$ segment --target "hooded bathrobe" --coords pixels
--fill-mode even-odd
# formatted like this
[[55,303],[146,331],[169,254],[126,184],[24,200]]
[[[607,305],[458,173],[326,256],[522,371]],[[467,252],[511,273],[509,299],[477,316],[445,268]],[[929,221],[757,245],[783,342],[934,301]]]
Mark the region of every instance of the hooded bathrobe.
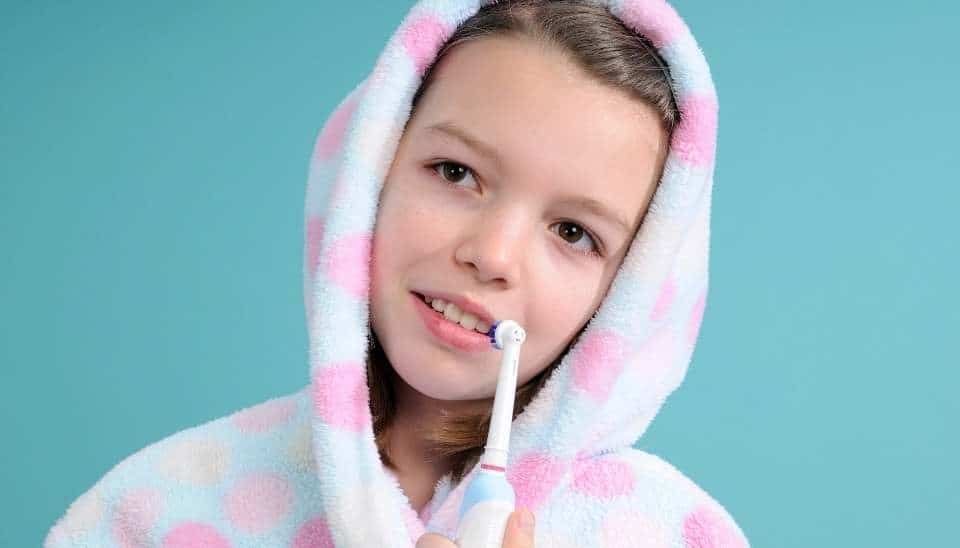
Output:
[[[476,0],[423,0],[414,5],[392,36],[369,75],[346,96],[322,127],[310,163],[305,204],[304,292],[309,341],[310,383],[302,390],[177,433],[126,458],[74,502],[46,536],[47,547],[90,546],[237,547],[241,546],[344,547],[411,547],[425,531],[454,536],[464,488],[476,472],[476,465],[460,483],[441,478],[429,503],[418,514],[379,457],[372,428],[365,365],[370,340],[369,305],[370,253],[380,191],[410,112],[412,97],[447,37],[486,2]],[[602,546],[719,548],[748,546],[742,531],[719,503],[662,458],[633,448],[668,396],[683,380],[697,340],[707,296],[710,211],[717,122],[717,99],[708,66],[687,26],[663,0],[609,0],[602,3],[629,28],[650,39],[668,65],[682,120],[672,136],[664,172],[642,224],[602,304],[540,392],[513,422],[507,473],[520,505],[536,514],[536,547],[545,548]]]

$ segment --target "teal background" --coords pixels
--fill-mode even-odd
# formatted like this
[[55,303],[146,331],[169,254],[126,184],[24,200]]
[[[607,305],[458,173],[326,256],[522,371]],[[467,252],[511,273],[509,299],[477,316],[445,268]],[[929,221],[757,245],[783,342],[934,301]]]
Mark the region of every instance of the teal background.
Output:
[[[69,504],[120,459],[155,440],[273,396],[296,391],[308,381],[301,287],[302,215],[307,163],[314,138],[328,112],[365,75],[411,2],[232,2],[3,2],[0,6],[0,352],[3,434],[0,546],[36,546]],[[700,341],[685,384],[671,397],[640,447],[665,457],[724,504],[757,547],[944,545],[950,538],[960,500],[957,466],[958,359],[947,347],[958,322],[957,137],[960,79],[953,36],[960,9],[948,2],[714,2],[684,0],[674,3],[693,29],[713,68],[721,103],[711,256],[711,288]]]

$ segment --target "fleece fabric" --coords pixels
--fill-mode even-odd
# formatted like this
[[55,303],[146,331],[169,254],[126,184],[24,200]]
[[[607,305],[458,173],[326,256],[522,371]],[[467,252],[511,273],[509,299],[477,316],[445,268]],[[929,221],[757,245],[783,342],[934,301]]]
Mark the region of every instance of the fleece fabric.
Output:
[[[242,546],[343,547],[411,547],[425,531],[453,537],[464,489],[477,467],[458,483],[443,477],[426,507],[418,515],[377,453],[369,409],[365,366],[368,349],[370,254],[379,194],[410,112],[413,95],[446,38],[489,0],[424,0],[415,4],[390,38],[370,74],[347,95],[321,128],[310,163],[305,204],[304,292],[309,341],[309,384],[302,390],[170,436],[124,459],[71,505],[45,538],[48,547],[87,546],[238,547]],[[685,376],[699,334],[707,298],[709,234],[718,104],[709,68],[694,37],[673,8],[661,0],[610,0],[600,2],[629,28],[650,39],[668,65],[682,120],[673,134],[664,172],[645,218],[604,301],[537,397],[514,421],[507,469],[519,505],[536,513],[536,546],[546,548],[599,546],[733,548],[748,546],[745,536],[729,513],[713,498],[665,460],[632,447]]]

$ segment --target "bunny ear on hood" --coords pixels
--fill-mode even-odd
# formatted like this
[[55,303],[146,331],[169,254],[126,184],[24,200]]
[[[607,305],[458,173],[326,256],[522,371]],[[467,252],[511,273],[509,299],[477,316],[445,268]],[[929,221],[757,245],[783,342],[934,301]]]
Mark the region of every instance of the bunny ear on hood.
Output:
[[[718,106],[709,68],[694,38],[674,9],[661,0],[613,0],[600,3],[629,28],[648,38],[668,65],[682,120],[673,133],[663,175],[642,224],[602,305],[541,391],[514,422],[508,467],[520,503],[535,507],[545,502],[560,481],[595,456],[630,447],[643,434],[667,397],[683,380],[697,340],[707,296],[710,211]],[[314,451],[327,521],[337,540],[352,546],[406,546],[423,531],[400,488],[379,460],[369,413],[365,365],[368,351],[370,254],[378,197],[411,110],[411,100],[444,42],[462,22],[489,2],[460,0],[417,2],[388,41],[371,74],[344,99],[322,128],[311,162],[306,199],[306,235],[304,273],[305,306],[309,329]],[[457,503],[442,484],[429,507],[428,529],[449,532]]]

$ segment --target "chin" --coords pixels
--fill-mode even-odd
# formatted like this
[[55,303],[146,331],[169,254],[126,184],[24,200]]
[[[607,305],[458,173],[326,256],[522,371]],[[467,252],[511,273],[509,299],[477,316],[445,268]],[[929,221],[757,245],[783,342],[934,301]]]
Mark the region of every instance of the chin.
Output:
[[408,385],[421,394],[433,399],[443,401],[456,401],[477,399],[475,390],[471,390],[472,387],[466,387],[461,383],[450,382],[450,378],[443,382],[430,382],[435,379],[426,380],[418,379],[425,382],[410,382],[405,380]]
[[411,389],[428,398],[441,401],[464,401],[488,398],[493,396],[493,391],[486,395],[483,387],[477,384],[479,379],[473,378],[461,378],[464,373],[456,374],[446,369],[444,375],[436,371],[406,371],[395,367],[397,374]]

